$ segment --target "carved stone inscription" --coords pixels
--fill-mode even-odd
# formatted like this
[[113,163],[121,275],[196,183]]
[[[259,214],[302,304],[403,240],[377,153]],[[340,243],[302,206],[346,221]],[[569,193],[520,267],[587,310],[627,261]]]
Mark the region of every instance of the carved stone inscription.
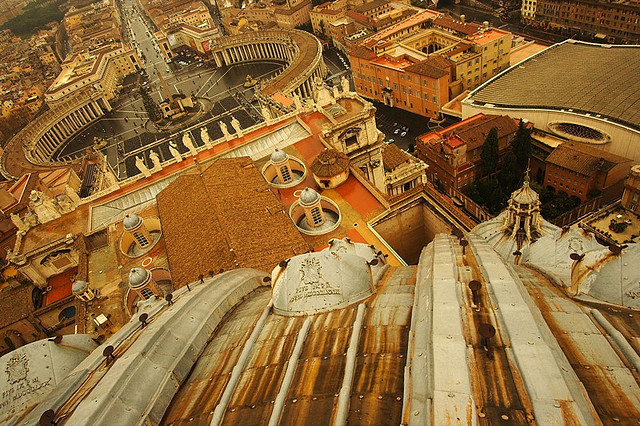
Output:
[[25,402],[24,400],[28,400],[30,395],[34,393],[39,393],[42,389],[53,385],[51,376],[47,378],[29,375],[29,366],[30,360],[27,354],[23,352],[15,352],[7,362],[5,370],[7,379],[0,401],[0,412],[4,412]]
[[311,297],[326,295],[337,295],[341,294],[340,289],[331,286],[324,278],[322,274],[322,267],[319,260],[316,258],[309,257],[302,262],[300,269],[301,284],[297,287],[295,293],[289,298],[289,303],[291,303]]

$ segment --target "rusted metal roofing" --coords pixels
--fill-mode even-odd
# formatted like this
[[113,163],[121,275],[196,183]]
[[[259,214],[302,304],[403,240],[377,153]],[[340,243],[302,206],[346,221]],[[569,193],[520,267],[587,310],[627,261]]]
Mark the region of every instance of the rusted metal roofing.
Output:
[[[414,267],[392,269],[383,277],[376,294],[363,301],[366,305],[364,321],[358,345],[347,422],[351,424],[378,424],[381,418],[390,424],[400,424],[402,412],[403,380],[414,284]],[[338,397],[345,372],[346,354],[358,305],[352,305],[346,308],[311,316],[311,327],[305,339],[280,418],[280,424],[330,424],[335,417]],[[164,424],[178,424],[190,422],[209,423],[227,384],[230,372],[238,360],[243,345],[270,297],[270,292],[260,292],[248,299],[230,314],[207,347],[188,379],[174,398],[165,416]],[[269,420],[296,340],[306,317],[287,317],[271,313],[257,339],[224,414],[223,424],[266,424]]]

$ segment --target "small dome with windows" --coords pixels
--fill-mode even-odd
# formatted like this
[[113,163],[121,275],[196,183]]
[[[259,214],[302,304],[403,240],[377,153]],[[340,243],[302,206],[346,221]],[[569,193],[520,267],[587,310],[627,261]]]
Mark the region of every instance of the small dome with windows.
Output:
[[288,160],[289,158],[287,154],[283,151],[279,149],[276,149],[272,154],[270,158],[270,161],[275,164],[280,164]]
[[134,289],[141,287],[147,284],[151,279],[151,272],[144,268],[134,267],[136,268],[132,268],[129,274],[129,286]]
[[132,213],[130,214],[125,215],[123,222],[123,226],[126,231],[132,231],[136,229],[142,224],[143,220],[137,215]]
[[86,281],[78,280],[73,283],[72,288],[72,292],[74,295],[78,295],[84,293],[88,287],[88,283]]
[[310,188],[306,187],[308,188],[303,189],[299,197],[300,203],[303,205],[310,205],[315,203],[320,199],[320,195],[314,189]]

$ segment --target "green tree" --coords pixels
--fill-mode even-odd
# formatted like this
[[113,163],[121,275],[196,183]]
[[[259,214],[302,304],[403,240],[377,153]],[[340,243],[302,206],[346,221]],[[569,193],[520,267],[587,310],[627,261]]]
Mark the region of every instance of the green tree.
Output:
[[498,166],[499,156],[499,145],[497,128],[493,127],[490,131],[482,146],[481,156],[482,162],[482,169],[484,174],[489,175],[494,174]]
[[524,122],[520,119],[519,126],[518,131],[517,131],[512,144],[512,148],[515,155],[517,159],[517,163],[521,170],[523,170],[527,167],[531,153],[531,134],[530,130],[525,127]]
[[518,169],[518,165],[516,155],[512,150],[509,150],[503,158],[501,169],[499,173],[499,180],[503,188],[509,191],[513,191],[519,182],[521,175],[520,171]]
[[145,109],[147,112],[150,119],[154,122],[160,121],[163,117],[161,113],[160,109],[156,103],[147,91],[145,87],[141,86],[140,88],[140,92]]

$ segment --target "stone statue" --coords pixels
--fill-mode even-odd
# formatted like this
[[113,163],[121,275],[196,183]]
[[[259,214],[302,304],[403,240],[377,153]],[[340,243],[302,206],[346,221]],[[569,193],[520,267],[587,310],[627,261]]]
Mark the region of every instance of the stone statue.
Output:
[[350,92],[349,80],[344,76],[343,76],[341,80],[342,91],[343,93],[347,93]]
[[295,103],[296,110],[302,110],[302,103],[300,98],[298,94],[297,93],[293,95],[294,105]]
[[339,91],[338,86],[333,86],[333,96],[334,98],[338,98],[339,96]]
[[151,159],[153,166],[151,170],[154,172],[158,171],[162,169],[161,161],[158,155],[154,150],[150,150],[149,154],[149,158]]
[[175,142],[171,141],[170,143],[169,141],[169,150],[176,162],[180,162],[183,160],[182,156],[178,150],[177,149],[177,145]]
[[61,193],[57,198],[58,205],[59,205],[63,212],[63,213],[67,213],[73,211],[75,207],[75,206],[70,198],[64,193]]
[[207,148],[212,148],[213,146],[209,135],[206,126],[203,126],[200,130],[200,136],[203,142]]
[[318,107],[323,107],[330,104],[335,104],[335,100],[325,83],[320,77],[316,77],[314,81],[314,100]]
[[147,167],[145,163],[143,158],[136,156],[136,160],[135,163],[136,167],[140,170],[145,177],[147,177],[151,176],[151,173]]
[[195,156],[197,153],[197,151],[195,147],[192,139],[188,132],[183,133],[182,141],[183,145],[189,150],[191,156]]
[[271,113],[270,112],[268,108],[264,106],[261,107],[261,112],[266,123],[269,124],[271,123],[272,119]]
[[32,190],[30,197],[30,206],[34,211],[37,218],[40,223],[45,223],[61,216],[60,207],[49,197],[41,191]]
[[26,213],[23,219],[26,225],[30,228],[34,227],[35,226],[39,223],[37,215],[32,212]]
[[237,138],[238,137],[242,137],[243,136],[243,132],[240,123],[235,117],[231,116],[232,119],[231,120],[232,127],[235,129]]
[[25,234],[29,229],[30,228],[28,224],[24,221],[22,219],[18,214],[12,213],[11,212],[10,217],[10,218],[12,222],[16,227],[18,233]]
[[228,131],[227,125],[222,121],[218,121],[219,125],[225,139],[225,140],[229,141],[231,138],[231,136],[229,132]]

